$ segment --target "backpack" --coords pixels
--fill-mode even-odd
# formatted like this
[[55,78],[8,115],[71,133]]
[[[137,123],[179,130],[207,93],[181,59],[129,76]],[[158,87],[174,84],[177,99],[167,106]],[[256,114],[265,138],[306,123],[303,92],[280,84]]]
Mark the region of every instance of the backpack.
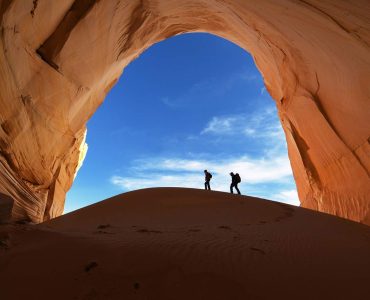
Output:
[[237,173],[235,174],[236,182],[236,183],[240,183],[241,182],[241,178],[239,174]]
[[209,175],[210,180],[212,178],[212,174],[211,173],[208,173]]

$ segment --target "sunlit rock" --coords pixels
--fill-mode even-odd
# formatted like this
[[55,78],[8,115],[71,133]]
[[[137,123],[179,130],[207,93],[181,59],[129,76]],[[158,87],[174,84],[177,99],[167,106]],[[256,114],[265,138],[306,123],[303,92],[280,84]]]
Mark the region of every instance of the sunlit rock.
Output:
[[370,158],[370,92],[369,88],[370,68],[370,25],[368,21],[369,1],[349,1],[330,0],[320,1],[184,0],[126,0],[118,1],[70,0],[60,1],[4,0],[0,2],[1,37],[0,42],[0,191],[14,198],[13,218],[29,219],[37,223],[60,215],[63,211],[65,195],[70,188],[84,152],[85,124],[102,102],[127,65],[152,44],[177,34],[203,31],[223,37],[237,44],[252,54],[264,78],[266,87],[276,102],[287,140],[289,155],[302,206],[370,224],[369,204],[370,186],[369,178]]

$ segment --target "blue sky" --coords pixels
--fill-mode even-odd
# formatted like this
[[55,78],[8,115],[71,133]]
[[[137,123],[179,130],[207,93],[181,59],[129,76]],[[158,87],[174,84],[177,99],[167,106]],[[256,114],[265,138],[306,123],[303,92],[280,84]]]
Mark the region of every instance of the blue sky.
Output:
[[204,169],[208,169],[213,175],[211,187],[216,190],[228,192],[230,183],[230,171],[238,172],[242,176],[241,193],[297,205],[299,204],[291,169],[288,158],[285,139],[277,114],[275,104],[264,87],[263,80],[250,55],[234,44],[221,38],[206,34],[199,33],[176,36],[154,45],[128,66],[101,106],[88,123],[87,141],[89,148],[84,162],[67,197],[65,213],[124,192],[147,187],[174,186],[204,188]]

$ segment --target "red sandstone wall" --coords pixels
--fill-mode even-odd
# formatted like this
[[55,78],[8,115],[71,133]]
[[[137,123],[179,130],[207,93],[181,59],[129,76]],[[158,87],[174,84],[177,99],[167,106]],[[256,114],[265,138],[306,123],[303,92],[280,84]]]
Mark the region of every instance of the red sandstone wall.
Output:
[[90,0],[62,1],[2,0],[0,4],[0,157],[0,191],[15,198],[13,218],[29,218],[36,223],[60,215],[63,211],[65,194],[71,186],[80,156],[87,121],[102,102],[126,65],[152,44],[176,34],[198,31],[208,32],[227,38],[250,52],[263,76],[268,90],[276,101],[282,125],[286,134],[290,158],[302,206],[322,211],[370,224],[370,183],[369,179],[370,159],[370,87],[370,25],[368,13],[370,6],[369,1],[311,0],[302,1],[246,0],[146,0],[98,1]]

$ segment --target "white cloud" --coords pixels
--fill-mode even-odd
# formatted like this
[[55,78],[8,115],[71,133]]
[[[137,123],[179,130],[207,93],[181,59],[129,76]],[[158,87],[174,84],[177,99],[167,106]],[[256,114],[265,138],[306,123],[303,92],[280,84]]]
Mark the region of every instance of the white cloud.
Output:
[[[220,78],[210,77],[194,83],[188,86],[187,90],[183,93],[176,96],[169,97],[167,96],[161,97],[159,100],[165,105],[171,108],[181,108],[187,105],[193,105],[189,103],[191,103],[201,95],[210,95],[217,96],[224,95],[234,88],[236,84],[244,83],[254,83],[259,85],[263,85],[263,90],[264,87],[262,78],[260,74],[253,72],[249,71],[237,72],[231,74],[227,77],[222,78],[222,84],[220,84]],[[262,89],[261,94],[262,96]]]
[[168,159],[164,158],[140,160],[135,161],[136,166],[132,170],[136,172],[145,174],[145,172],[178,172],[182,174],[185,173],[202,173],[204,169],[212,170],[213,173],[218,175],[227,174],[227,176],[232,171],[238,172],[248,184],[254,184],[268,182],[277,182],[281,181],[286,177],[292,175],[289,159],[285,156],[280,156],[278,157],[254,159],[247,156],[215,161],[209,160],[193,160],[174,158]]
[[209,135],[221,137],[236,136],[240,137],[241,133],[244,137],[262,141],[265,145],[264,150],[282,153],[286,153],[286,144],[284,132],[277,116],[276,109],[274,108],[269,108],[262,111],[249,114],[243,114],[223,116],[215,116],[210,120],[200,134],[203,135]]
[[256,73],[251,73],[250,71],[248,72],[236,73],[234,76],[234,80],[239,78],[249,82],[252,81],[257,81],[262,80],[262,78],[260,74]]
[[279,193],[272,195],[272,198],[277,201],[293,205],[297,206],[301,205],[300,204],[297,192],[295,189],[291,189],[293,190],[284,190],[279,192]]
[[176,96],[169,97],[167,96],[160,98],[160,100],[164,105],[169,107],[173,109],[178,108],[183,108],[184,106],[191,105],[191,102],[199,96],[199,95],[206,94],[224,93],[227,88],[226,84],[219,86],[215,87],[214,79],[210,78],[206,78],[208,79],[190,85],[186,91]]
[[228,117],[213,117],[212,119],[207,125],[201,132],[201,134],[211,133],[216,134],[234,134],[238,132],[236,131],[242,129],[241,127],[237,125],[244,121],[242,116],[230,116]]
[[204,179],[203,170],[207,168],[213,175],[211,186],[215,190],[228,192],[231,179],[229,173],[236,172],[240,174],[242,179],[240,186],[242,193],[296,205],[299,204],[297,193],[294,189],[288,190],[291,186],[292,178],[292,171],[287,154],[285,136],[277,117],[275,109],[267,109],[250,115],[243,114],[213,117],[199,135],[210,135],[218,137],[243,134],[247,141],[258,140],[262,146],[261,156],[256,158],[245,155],[230,158],[214,159],[208,159],[203,155],[197,155],[192,159],[177,157],[165,158],[161,157],[136,160],[128,171],[129,176],[121,176],[115,175],[110,179],[113,184],[125,191],[151,187],[177,187],[204,188]]
[[[248,194],[251,186],[261,184],[279,186],[283,186],[291,180],[292,173],[289,160],[285,157],[253,159],[246,156],[232,159],[215,161],[205,160],[191,160],[174,158],[168,159],[163,158],[155,159],[137,160],[134,167],[130,170],[131,176],[112,176],[111,182],[125,191],[151,187],[161,187],[159,186],[175,187],[203,188],[204,180],[203,170],[207,169],[213,174],[212,183],[212,189],[220,191],[228,192],[230,183],[230,171],[237,172],[241,175],[242,181],[240,185],[241,191]],[[279,200],[286,196],[277,187],[275,198]],[[270,198],[272,190],[267,189],[265,194],[256,196]]]
[[200,187],[194,183],[199,183],[199,180],[202,180],[202,176],[198,176],[194,174],[185,174],[169,175],[165,175],[158,173],[148,171],[146,174],[137,174],[137,176],[131,177],[112,176],[111,182],[124,190],[134,190],[143,188],[164,186],[167,187],[190,187],[196,188]]
[[169,97],[165,96],[167,97],[164,97],[160,98],[160,100],[164,105],[169,107],[171,108],[175,108],[182,105],[183,103],[178,99],[177,98],[173,99]]

